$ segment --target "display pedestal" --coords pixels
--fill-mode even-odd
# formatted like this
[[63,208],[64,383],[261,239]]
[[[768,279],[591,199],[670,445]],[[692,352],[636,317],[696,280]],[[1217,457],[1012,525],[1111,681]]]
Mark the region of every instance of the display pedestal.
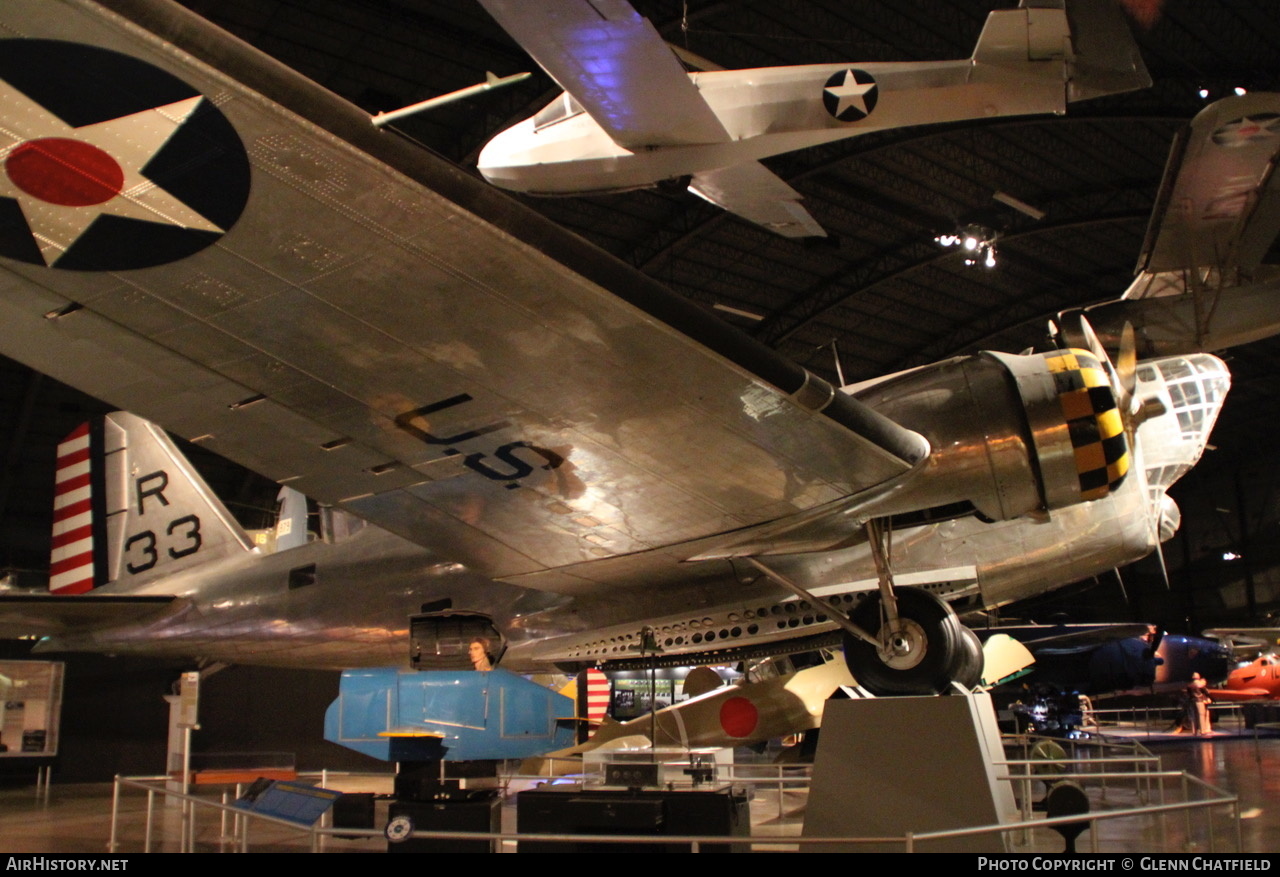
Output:
[[[415,830],[428,831],[482,832],[497,833],[501,831],[501,801],[495,792],[490,798],[468,801],[396,801],[390,805],[388,813],[389,821],[401,816],[411,817]],[[432,838],[413,838],[397,843],[387,843],[388,853],[495,853],[495,842],[488,839],[465,840]]]
[[[692,835],[736,837],[750,834],[750,813],[747,797],[727,789],[715,790],[533,790],[521,792],[517,798],[517,822],[520,833],[573,834],[608,834],[645,836]],[[522,840],[519,845],[520,853],[555,853],[588,852],[618,855],[635,853],[690,852],[690,844],[636,844]],[[747,845],[710,843],[701,846],[702,853],[731,852],[749,852]]]
[[[998,780],[995,762],[1005,760],[990,696],[983,694],[939,697],[894,697],[829,701],[825,709],[804,826],[803,837],[881,837],[1011,822],[1018,816],[1010,782]],[[1002,835],[979,835],[916,844],[915,851],[1006,852]],[[879,852],[904,850],[901,843],[806,846],[808,852]]]

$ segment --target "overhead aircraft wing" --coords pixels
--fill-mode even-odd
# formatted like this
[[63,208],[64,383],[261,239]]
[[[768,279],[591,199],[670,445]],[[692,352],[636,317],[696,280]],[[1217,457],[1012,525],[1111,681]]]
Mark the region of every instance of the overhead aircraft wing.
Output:
[[826,236],[826,232],[800,204],[801,196],[789,185],[758,162],[750,162],[694,175],[689,189],[707,201],[786,237]]
[[1115,640],[1141,637],[1149,633],[1148,624],[1132,623],[1109,623],[1111,624],[1004,625],[988,628],[973,627],[974,631],[983,640],[998,633],[1013,637],[1035,651],[1047,649],[1069,651],[1093,648]]
[[729,136],[674,54],[648,20],[640,16],[626,0],[557,0],[553,2],[529,2],[525,0],[481,0],[482,5],[554,80],[620,145],[628,148],[715,143],[727,140]]
[[1264,653],[1275,650],[1280,644],[1280,628],[1272,627],[1249,627],[1227,628],[1220,627],[1204,630],[1203,635],[1223,642],[1235,655]]
[[893,483],[927,458],[928,443],[723,324],[715,317],[437,157],[371,124],[367,115],[176,6],[152,0],[84,0],[9,0],[0,6],[0,149],[7,158],[0,184],[0,351],[320,500],[344,508],[492,577],[531,575],[571,565],[660,553],[663,565],[682,559],[676,545],[801,514]]
[[1210,286],[1234,286],[1253,276],[1280,229],[1280,180],[1274,171],[1280,155],[1280,94],[1254,93],[1220,100],[1201,111],[1180,134],[1172,150],[1138,264],[1138,276],[1125,298],[1142,298],[1188,292],[1184,271]]

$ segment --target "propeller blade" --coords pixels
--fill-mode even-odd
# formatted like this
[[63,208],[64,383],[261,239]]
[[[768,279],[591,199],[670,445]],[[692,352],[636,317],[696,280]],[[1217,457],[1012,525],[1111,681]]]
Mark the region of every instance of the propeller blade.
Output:
[[1122,406],[1122,410],[1128,409],[1134,396],[1136,385],[1136,372],[1137,360],[1135,334],[1132,324],[1126,321],[1122,331],[1120,347],[1115,364],[1116,374],[1120,389],[1124,397]]
[[1158,560],[1163,580],[1167,591],[1171,591],[1171,586],[1166,561],[1164,556],[1162,543],[1157,538],[1156,543],[1155,553]]
[[1099,361],[1114,369],[1111,365],[1111,360],[1096,334],[1087,318],[1081,315],[1080,320],[1080,327],[1089,349]]
[[1126,604],[1130,604],[1130,601],[1124,581],[1119,568],[1113,568],[1113,573],[1120,587],[1121,592]]

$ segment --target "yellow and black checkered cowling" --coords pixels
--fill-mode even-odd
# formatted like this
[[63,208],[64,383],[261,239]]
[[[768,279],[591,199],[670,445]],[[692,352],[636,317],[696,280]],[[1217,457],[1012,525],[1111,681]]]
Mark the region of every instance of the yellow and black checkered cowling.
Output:
[[1044,360],[1052,378],[1073,448],[1081,500],[1100,499],[1121,484],[1130,466],[1130,453],[1122,419],[1107,371],[1099,360],[1090,352],[1078,349],[1067,349],[1044,354]]

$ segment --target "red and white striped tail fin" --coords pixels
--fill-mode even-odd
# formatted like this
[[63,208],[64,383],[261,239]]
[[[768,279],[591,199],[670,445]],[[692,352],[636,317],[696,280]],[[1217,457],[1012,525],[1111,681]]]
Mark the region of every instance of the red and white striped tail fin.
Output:
[[585,678],[585,684],[580,684],[579,691],[585,693],[585,701],[581,713],[590,723],[597,724],[603,721],[610,704],[611,685],[608,679],[602,671],[591,667],[582,674]]
[[119,595],[204,564],[252,551],[251,540],[163,430],[137,416],[124,412],[114,412],[78,428],[59,444],[56,468],[53,534],[49,590],[55,595],[79,595],[107,585]]
[[[51,561],[49,589],[52,593],[69,595],[86,593],[99,584],[95,548],[103,548],[100,516],[95,520],[95,502],[100,509],[103,497],[94,495],[92,439],[90,424],[84,423],[58,444],[56,469]],[[102,491],[100,479],[95,490]]]

